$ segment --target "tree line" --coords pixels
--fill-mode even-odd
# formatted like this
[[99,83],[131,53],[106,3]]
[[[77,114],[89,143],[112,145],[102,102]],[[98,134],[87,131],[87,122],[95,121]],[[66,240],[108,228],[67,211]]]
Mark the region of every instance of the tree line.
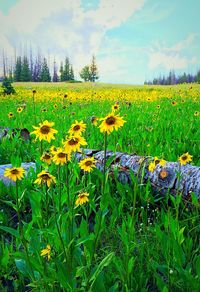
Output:
[[[47,60],[48,59],[44,57],[43,59],[39,56],[33,60],[33,57],[29,58],[26,56],[18,56],[13,67],[6,70],[4,59],[3,60],[3,75],[2,80],[6,77],[13,82],[30,82],[28,81],[37,82],[64,82],[62,81],[71,82],[79,82],[75,79],[73,67],[68,57],[66,57],[64,62],[61,60],[59,71],[57,66],[55,60],[53,66],[53,72],[51,75]],[[81,70],[79,74],[81,78],[85,81],[89,81],[94,82],[99,78],[98,73],[95,56],[93,56],[92,59],[91,64],[84,66]]]
[[197,82],[195,83],[200,83],[200,70],[198,70],[196,74],[192,75],[193,74],[186,74],[185,72],[182,74],[178,76],[177,77],[175,73],[172,69],[169,73],[169,75],[165,77],[166,76],[160,76],[157,78],[155,78],[151,81],[145,81],[144,84],[149,85],[173,85],[185,83],[192,83]]

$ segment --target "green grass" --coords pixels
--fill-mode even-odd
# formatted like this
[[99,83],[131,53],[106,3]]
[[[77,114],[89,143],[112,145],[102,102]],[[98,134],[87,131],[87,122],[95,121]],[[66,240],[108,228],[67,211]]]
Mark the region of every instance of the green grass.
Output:
[[[7,187],[0,183],[0,200],[1,204],[0,221],[1,242],[0,247],[0,287],[2,291],[24,291],[28,288],[32,291],[161,291],[198,291],[200,286],[199,205],[194,195],[191,202],[185,203],[179,193],[175,198],[168,194],[160,200],[155,200],[149,184],[142,185],[133,177],[131,186],[122,184],[117,181],[117,170],[112,177],[105,172],[106,185],[102,187],[104,176],[96,169],[89,174],[83,175],[76,160],[72,159],[68,166],[59,167],[53,164],[49,165],[49,172],[56,177],[57,183],[48,188],[34,184],[37,174],[46,167],[40,160],[41,143],[31,134],[31,141],[24,141],[17,136],[5,138],[0,142],[0,164],[11,163],[17,166],[26,161],[36,161],[37,173],[31,172],[28,176],[19,182],[18,191],[19,199],[17,205],[16,186]],[[17,96],[1,97],[0,104],[2,113],[0,126],[15,128],[26,128],[31,132],[36,125],[45,120],[55,123],[54,128],[58,130],[55,141],[43,142],[43,150],[49,150],[51,145],[60,146],[73,122],[83,120],[87,126],[84,136],[88,144],[86,148],[104,150],[104,135],[91,122],[92,117],[104,117],[111,111],[111,107],[115,102],[119,102],[120,108],[119,112],[126,122],[123,127],[109,135],[107,149],[143,155],[163,158],[169,161],[176,161],[183,153],[188,152],[193,156],[192,164],[200,166],[199,155],[199,116],[193,114],[200,111],[200,85],[185,85],[173,87],[156,87],[101,84],[37,84],[27,84],[13,84],[17,91]],[[76,207],[75,202],[79,193],[84,191],[89,193],[89,203]],[[40,253],[49,244],[51,248],[51,260],[41,257]],[[35,95],[35,111],[32,93],[33,88],[37,91]],[[10,111],[15,115],[12,119],[7,118]],[[23,106],[24,110],[19,114],[16,109]],[[41,112],[45,108],[48,112]],[[172,101],[177,103],[174,107]]]

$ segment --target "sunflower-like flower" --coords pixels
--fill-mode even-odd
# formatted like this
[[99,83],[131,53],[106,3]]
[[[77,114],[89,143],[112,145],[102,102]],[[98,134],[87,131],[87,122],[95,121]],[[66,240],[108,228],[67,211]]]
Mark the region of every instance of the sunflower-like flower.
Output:
[[39,185],[43,183],[43,184],[47,184],[47,185],[49,188],[52,183],[56,183],[56,181],[55,177],[48,172],[44,170],[40,172],[37,176],[37,178],[34,183]]
[[188,152],[179,157],[179,159],[178,159],[181,165],[186,165],[187,163],[192,161],[192,157]]
[[62,148],[58,148],[56,152],[54,154],[53,159],[52,159],[55,164],[58,165],[63,165],[68,161],[70,161],[71,157],[70,153],[66,153]]
[[166,165],[166,161],[164,159],[160,159],[157,157],[155,157],[153,161],[151,161],[148,168],[150,172],[153,172],[158,164],[162,166],[165,166]]
[[50,245],[46,245],[48,246],[44,249],[42,249],[40,255],[44,257],[47,256],[47,259],[50,260],[51,249]]
[[83,121],[78,122],[77,119],[74,124],[72,124],[69,131],[68,132],[71,136],[74,135],[78,135],[78,136],[82,134],[82,132],[84,132],[86,128],[86,124],[83,123]]
[[57,148],[55,146],[51,146],[50,151],[53,156],[57,151]]
[[11,112],[9,112],[8,115],[9,119],[13,118],[14,116],[15,115]]
[[194,116],[198,116],[199,114],[198,110],[197,112],[196,110],[194,113]]
[[166,161],[164,159],[160,159],[157,157],[155,157],[154,160],[155,165],[160,164],[161,166],[165,166],[166,165]]
[[81,205],[87,202],[89,202],[89,198],[87,197],[89,197],[89,193],[85,192],[79,194],[77,199],[75,203],[76,206]]
[[51,162],[52,157],[51,156],[49,152],[45,152],[41,157],[40,160],[42,160],[42,161],[47,163],[50,164]]
[[172,103],[172,106],[176,106],[177,104],[177,102],[176,101],[172,101],[171,105]]
[[119,128],[123,126],[126,121],[122,120],[124,119],[118,115],[116,115],[113,113],[109,114],[104,118],[101,118],[102,122],[99,127],[101,132],[109,134],[115,130],[117,131]]
[[86,158],[80,161],[79,164],[80,168],[86,172],[91,172],[95,166],[96,161],[95,161],[94,157],[88,157],[90,158]]
[[40,141],[45,140],[49,142],[49,144],[52,139],[55,139],[54,134],[56,134],[58,131],[52,128],[54,125],[54,123],[52,122],[48,122],[46,119],[43,123],[39,123],[39,127],[32,126],[35,130],[30,134],[34,134],[36,135],[36,139],[39,139]]
[[116,112],[114,111],[119,110],[120,107],[119,104],[114,104],[112,107],[112,112]]
[[17,110],[18,113],[21,113],[23,110],[22,106],[21,108],[20,106]]
[[7,177],[15,182],[18,180],[21,180],[24,176],[25,171],[24,168],[20,167],[15,167],[11,168],[6,168],[4,174],[5,177]]
[[71,153],[73,150],[73,152],[80,151],[80,147],[83,146],[87,145],[87,143],[83,137],[79,136],[70,136],[67,140],[63,142],[64,147],[64,151],[67,153]]

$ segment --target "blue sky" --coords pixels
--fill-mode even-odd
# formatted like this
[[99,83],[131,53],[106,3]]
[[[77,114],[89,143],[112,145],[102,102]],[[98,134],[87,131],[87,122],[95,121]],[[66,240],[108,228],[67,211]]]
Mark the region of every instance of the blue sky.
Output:
[[38,48],[44,56],[48,56],[49,63],[53,64],[54,57],[58,64],[67,55],[73,65],[76,77],[79,78],[79,73],[82,67],[90,63],[92,55],[95,54],[101,82],[140,84],[161,74],[167,74],[171,68],[178,74],[185,71],[189,73],[197,71],[200,67],[200,22],[199,18],[200,0],[167,0],[163,1],[158,0],[57,0],[0,0],[0,49],[5,51],[8,65],[14,61],[14,52],[21,54],[29,52],[30,44],[34,53],[38,53]]

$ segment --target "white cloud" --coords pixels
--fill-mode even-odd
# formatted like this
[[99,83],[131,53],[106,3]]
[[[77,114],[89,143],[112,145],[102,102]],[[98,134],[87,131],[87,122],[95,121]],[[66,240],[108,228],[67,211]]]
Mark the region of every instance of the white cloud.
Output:
[[106,32],[111,29],[120,25],[124,22],[144,5],[144,0],[124,0],[122,3],[121,0],[100,0],[99,5],[96,9],[85,11],[81,5],[81,0],[20,0],[10,9],[9,14],[5,16],[0,11],[0,24],[2,37],[0,39],[0,47],[5,49],[9,56],[13,48],[16,48],[18,53],[21,53],[19,48],[31,44],[36,51],[39,47],[44,55],[48,54],[63,59],[67,54],[70,58],[75,68],[80,71],[81,66],[91,61],[92,54],[98,54],[101,44]]
[[198,60],[194,57],[190,58],[186,53],[185,55],[185,51],[188,53],[189,47],[190,49],[196,39],[200,35],[195,33],[190,33],[187,38],[179,42],[174,44],[170,47],[169,46],[167,47],[159,43],[155,43],[153,48],[152,46],[149,51],[148,49],[149,60],[148,67],[151,69],[155,69],[160,66],[166,69],[166,70],[175,69],[183,69],[187,68],[190,64],[197,64]]

